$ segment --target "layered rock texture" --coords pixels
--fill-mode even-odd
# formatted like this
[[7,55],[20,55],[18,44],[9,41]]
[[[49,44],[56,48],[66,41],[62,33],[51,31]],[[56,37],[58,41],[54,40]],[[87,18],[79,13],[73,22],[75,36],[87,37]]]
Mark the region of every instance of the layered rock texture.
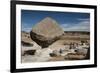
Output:
[[47,17],[45,18],[34,26],[32,29],[32,31],[30,33],[31,39],[34,41],[43,48],[47,47],[60,38],[60,35],[61,37],[64,33],[63,29],[62,29],[56,21],[56,20],[53,19],[49,17]]

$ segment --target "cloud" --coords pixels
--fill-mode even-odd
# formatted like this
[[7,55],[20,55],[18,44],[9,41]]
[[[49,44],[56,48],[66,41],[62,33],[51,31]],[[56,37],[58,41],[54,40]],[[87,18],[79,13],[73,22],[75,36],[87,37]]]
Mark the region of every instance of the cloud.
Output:
[[65,28],[69,27],[69,24],[61,24],[62,29],[63,28]]
[[86,21],[82,22],[81,22],[77,24],[74,26],[68,28],[65,30],[74,31],[90,31],[90,23]]
[[80,18],[76,20],[83,21],[90,21],[90,19],[88,18]]
[[30,32],[32,28],[22,28],[22,31]]
[[65,32],[66,31],[90,31],[90,20],[88,19],[80,19],[79,18],[80,22],[76,24],[62,24],[62,26]]
[[30,32],[32,29],[33,28],[29,25],[31,24],[23,23],[22,24],[21,30],[26,32]]
[[[80,19],[82,18],[78,19],[77,18],[78,22],[77,24],[72,22],[71,23],[67,23],[61,24],[61,28],[62,27],[64,31],[90,31],[90,19],[86,18],[88,19]],[[23,27],[22,25],[22,31],[30,32],[32,29],[32,27],[26,24],[25,23]]]

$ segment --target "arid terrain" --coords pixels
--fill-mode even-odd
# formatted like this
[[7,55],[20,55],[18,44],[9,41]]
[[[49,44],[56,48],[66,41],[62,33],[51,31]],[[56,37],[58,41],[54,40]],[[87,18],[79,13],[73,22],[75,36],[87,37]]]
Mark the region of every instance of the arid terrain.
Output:
[[21,34],[21,48],[22,52],[21,50],[22,63],[31,62],[42,62],[55,61],[59,61],[76,60],[80,60],[89,59],[90,57],[90,33],[86,31],[64,31],[60,26],[57,21],[51,18],[51,17],[47,17],[45,18],[39,22],[33,27],[32,26],[32,30],[29,32],[22,31]]
[[80,60],[89,59],[90,45],[90,35],[89,37],[90,33],[88,32],[65,32],[65,34],[64,35],[60,37],[60,39],[56,41],[52,44],[47,47],[48,48],[43,48],[30,38],[30,34],[25,32],[22,32],[22,49],[21,47],[22,51],[22,63],[31,62],[39,62],[54,61],[60,61],[75,60]]

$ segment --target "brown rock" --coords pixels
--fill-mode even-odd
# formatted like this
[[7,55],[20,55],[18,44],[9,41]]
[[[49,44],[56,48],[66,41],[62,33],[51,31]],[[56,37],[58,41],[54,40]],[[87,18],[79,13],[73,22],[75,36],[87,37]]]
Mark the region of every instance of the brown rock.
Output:
[[33,27],[31,32],[30,33],[31,39],[36,42],[36,43],[44,48],[47,47],[57,40],[58,40],[60,36],[64,34],[64,32],[61,27],[60,27],[56,21],[49,17],[47,17],[41,21]]

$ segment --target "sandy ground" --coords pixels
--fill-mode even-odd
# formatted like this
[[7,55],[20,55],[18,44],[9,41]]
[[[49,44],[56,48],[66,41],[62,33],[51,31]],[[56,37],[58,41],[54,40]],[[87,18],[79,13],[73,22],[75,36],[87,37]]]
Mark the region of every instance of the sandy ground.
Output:
[[[88,43],[90,42],[90,38],[89,35],[80,35],[76,36],[78,35],[73,36],[71,35],[66,35],[68,36],[64,35],[65,36],[61,37],[61,39],[53,43],[53,44],[46,48],[41,48],[41,46],[39,46],[36,42],[32,41],[29,37],[29,35],[28,33],[28,37],[22,37],[22,40],[26,42],[30,42],[34,45],[30,47],[28,46],[22,46],[21,49],[22,55],[21,55],[22,57],[21,62],[23,63],[38,62],[42,62],[57,61],[65,61],[70,60],[77,59],[81,60],[84,59],[85,55],[81,53],[85,53],[85,54],[87,53],[87,49],[84,48],[89,47],[89,44],[88,46],[86,45],[78,46],[77,51],[79,52],[78,55],[75,51],[75,48],[71,49],[69,49],[70,45],[69,47],[70,43],[74,42],[72,43],[81,43],[82,40],[83,42],[83,40],[88,42]],[[26,51],[28,51],[29,50],[36,50],[35,54],[33,55],[27,55],[29,54],[23,55],[25,52]],[[57,55],[52,57],[51,58],[50,54],[53,53]],[[25,36],[27,36],[27,34],[22,34]],[[59,52],[62,51],[62,53]],[[69,58],[71,59],[68,59]]]
[[[32,47],[22,47],[22,52],[26,51],[24,50],[34,49],[32,50],[37,50],[35,54],[36,55],[28,55],[22,56],[22,63],[33,62],[41,62],[54,61],[62,61],[67,60],[65,58],[67,54],[71,53],[75,53],[74,49],[69,50],[69,45],[63,45],[63,42],[66,40],[60,40],[58,41],[57,41],[51,45],[47,48],[42,48],[38,45],[35,43],[33,44],[36,44]],[[78,57],[79,58],[80,56],[80,59],[85,57],[82,55],[71,55],[68,57],[73,57],[77,58]],[[54,57],[51,57],[50,54],[51,53],[53,52],[58,56]],[[61,49],[64,50],[62,54],[59,53],[59,52]]]

